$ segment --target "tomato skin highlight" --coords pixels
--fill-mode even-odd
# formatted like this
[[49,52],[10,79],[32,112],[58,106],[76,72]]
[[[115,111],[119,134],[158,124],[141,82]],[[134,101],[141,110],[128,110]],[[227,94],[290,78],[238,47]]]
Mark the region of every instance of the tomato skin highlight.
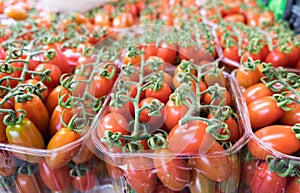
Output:
[[259,128],[269,125],[273,123],[281,118],[284,112],[284,110],[277,106],[277,104],[275,100],[272,96],[267,96],[259,98],[258,99],[252,102],[247,106],[249,114],[252,130],[256,130]]
[[[290,155],[295,152],[299,150],[300,146],[300,140],[296,138],[295,134],[292,130],[292,126],[282,125],[270,125],[272,126],[267,126],[262,128],[258,130],[254,133],[260,140],[262,140],[265,145],[278,151],[282,153]],[[252,140],[250,140],[248,144],[248,148],[251,154],[257,158],[260,159],[264,160],[268,154],[269,156],[270,154],[271,153],[261,147],[258,143]]]
[[286,178],[285,178],[278,176],[276,172],[273,172],[268,169],[268,165],[266,162],[262,162],[256,169],[253,176],[251,180],[250,187],[252,191],[252,193],[280,193],[284,192],[286,184]]

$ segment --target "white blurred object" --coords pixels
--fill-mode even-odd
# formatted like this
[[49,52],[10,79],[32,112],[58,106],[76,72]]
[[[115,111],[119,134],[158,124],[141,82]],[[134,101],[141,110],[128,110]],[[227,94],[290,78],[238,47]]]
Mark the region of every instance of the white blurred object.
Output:
[[42,7],[44,9],[61,12],[84,12],[94,8],[102,5],[108,2],[115,2],[118,0],[39,0],[38,3],[38,5]]

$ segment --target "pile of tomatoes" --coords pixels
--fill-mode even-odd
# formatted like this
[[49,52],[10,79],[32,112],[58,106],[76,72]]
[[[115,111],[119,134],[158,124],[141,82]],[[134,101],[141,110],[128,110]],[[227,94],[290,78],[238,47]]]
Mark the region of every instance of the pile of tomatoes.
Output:
[[[271,12],[258,7],[255,0],[221,1],[216,0],[207,2],[175,0],[150,1],[146,0],[110,2],[85,13],[62,14],[43,9],[26,0],[0,1],[1,26],[0,32],[0,150],[5,160],[0,165],[0,190],[22,192],[67,191],[85,191],[96,188],[97,177],[103,172],[103,163],[98,157],[103,159],[113,182],[121,185],[122,191],[149,192],[208,192],[229,193],[249,190],[256,193],[265,192],[299,192],[298,156],[299,142],[297,138],[299,118],[299,76],[284,71],[281,67],[300,69],[300,51],[299,40],[283,21],[276,20]],[[239,90],[229,74],[233,68],[238,68],[233,75],[237,80],[237,84],[243,88],[245,103],[240,101]],[[97,149],[84,143],[90,140],[90,130],[95,136]],[[100,118],[95,126],[90,129],[95,117]],[[250,141],[240,154],[242,148],[250,134]],[[241,185],[238,190],[240,172],[242,172]],[[126,36],[132,33],[139,36]]]

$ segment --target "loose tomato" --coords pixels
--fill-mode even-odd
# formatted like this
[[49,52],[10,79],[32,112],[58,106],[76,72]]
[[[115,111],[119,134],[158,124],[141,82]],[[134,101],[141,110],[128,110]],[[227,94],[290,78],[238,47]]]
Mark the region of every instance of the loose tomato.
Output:
[[300,123],[300,104],[296,103],[298,104],[295,104],[294,109],[293,109],[289,111],[284,111],[284,113],[282,117],[280,119],[281,124],[287,125],[291,125],[292,126],[296,124],[296,123]]
[[124,135],[128,134],[129,130],[128,129],[128,123],[126,119],[123,115],[116,113],[109,113],[105,115],[101,118],[101,119],[98,126],[97,131],[99,138],[101,138],[104,136],[104,132],[106,131],[110,131],[113,133],[119,132]]
[[52,170],[47,164],[44,158],[38,163],[39,169],[39,173],[43,182],[50,190],[55,191],[60,191],[65,189],[71,185],[71,178],[69,174],[69,172],[70,170],[68,166],[64,166],[61,168]]
[[186,105],[182,104],[176,104],[176,99],[174,98],[170,99],[169,99],[165,106],[166,116],[165,124],[168,129],[171,130],[174,126],[178,124],[180,119],[186,114],[189,109]]
[[194,169],[192,170],[191,179],[191,183],[189,187],[191,193],[197,193],[202,192],[213,193],[215,190],[215,182],[212,180],[208,178],[199,171],[198,171]]
[[247,105],[259,98],[267,96],[272,96],[273,93],[270,88],[269,88],[263,83],[258,83],[251,86],[250,86],[244,91],[243,96]]
[[151,159],[146,157],[138,156],[136,157],[126,157],[123,162],[127,167],[126,169],[123,169],[124,176],[125,176],[128,183],[133,189],[134,191],[138,193],[142,193],[153,192],[156,187],[157,183],[157,179],[156,175],[154,171],[154,167]]
[[190,183],[191,179],[190,177],[191,173],[191,169],[183,158],[177,157],[168,156],[168,154],[173,153],[169,150],[165,149],[155,150],[155,154],[160,154],[161,156],[154,157],[153,160],[154,166],[158,177],[163,184],[170,189],[176,191],[180,191],[182,190]]
[[286,185],[286,178],[278,176],[276,172],[273,172],[269,170],[268,165],[266,162],[263,162],[257,167],[251,180],[251,184],[250,186],[252,193],[267,193],[265,192],[272,193],[283,193]]
[[88,166],[86,165],[75,165],[70,172],[70,173],[72,177],[72,184],[75,189],[81,192],[84,192],[90,190],[94,187],[96,182],[96,177],[93,168],[88,168]]
[[300,192],[300,190],[299,177],[294,177],[288,184],[286,188],[286,189],[285,193],[293,193]]
[[169,141],[169,147],[173,152],[185,154],[196,154],[200,152],[204,152],[208,151],[208,150],[215,141],[213,136],[209,133],[206,133],[207,123],[199,120],[194,120],[196,121],[191,121],[181,126],[177,125],[172,128],[169,134],[168,143]]
[[209,154],[207,155],[202,155],[196,158],[191,158],[189,161],[190,165],[201,171],[204,175],[213,180],[219,182],[223,182],[221,181],[228,180],[232,175],[232,170],[233,166],[229,156],[225,154],[223,155],[216,155],[218,156],[213,155],[209,155],[210,154],[208,153],[220,152],[224,152],[224,149],[218,142],[214,141],[216,142],[207,144],[208,151],[205,153]]
[[62,102],[66,102],[67,101],[69,97],[70,91],[62,86],[63,85],[59,85],[56,87],[50,92],[48,97],[46,101],[46,106],[50,115],[52,115],[54,109],[55,109],[59,102],[59,96],[62,97]]
[[249,114],[252,130],[257,130],[257,129],[271,124],[280,119],[284,113],[284,110],[277,106],[277,102],[275,100],[272,96],[266,96],[257,99],[249,104],[247,106]]
[[[297,152],[300,147],[300,141],[297,137],[296,139],[296,135],[292,130],[292,126],[280,125],[270,125],[272,126],[267,126],[262,128],[258,130],[254,133],[263,143],[266,147],[272,148],[282,153],[291,155],[291,154]],[[266,150],[259,144],[256,142],[252,140],[250,140],[248,144],[248,148],[252,155],[260,159],[265,159],[267,155],[271,154]]]
[[159,100],[163,103],[166,103],[169,99],[170,94],[172,93],[172,89],[164,82],[162,82],[160,86],[159,84],[156,89],[156,85],[150,85],[148,86],[145,92],[145,96],[147,97],[151,97],[155,98]]
[[[51,150],[56,149],[76,141],[80,139],[80,133],[77,132],[65,127],[62,127],[53,135],[47,146],[47,150]],[[58,153],[54,153],[54,155],[49,156],[45,158],[48,166],[52,169],[57,169],[62,167],[67,164],[78,151],[80,146],[76,145],[72,147],[68,150],[62,151]]]
[[67,125],[73,116],[74,114],[74,110],[72,109],[63,107],[59,105],[57,105],[54,110],[51,116],[50,121],[49,128],[50,136],[52,137],[57,131],[63,127],[64,127],[63,123],[65,123]]
[[36,72],[42,73],[46,71],[49,71],[49,76],[44,78],[39,76],[34,76],[34,79],[39,80],[40,80],[49,88],[53,88],[57,86],[59,84],[60,78],[62,74],[61,70],[58,66],[48,63],[44,63],[37,65],[34,70]]
[[15,104],[15,110],[24,110],[26,113],[25,117],[31,120],[33,123],[39,130],[45,139],[48,139],[49,135],[48,127],[49,125],[49,114],[47,109],[43,102],[38,96],[33,94],[31,99],[24,102],[20,102],[16,101]]

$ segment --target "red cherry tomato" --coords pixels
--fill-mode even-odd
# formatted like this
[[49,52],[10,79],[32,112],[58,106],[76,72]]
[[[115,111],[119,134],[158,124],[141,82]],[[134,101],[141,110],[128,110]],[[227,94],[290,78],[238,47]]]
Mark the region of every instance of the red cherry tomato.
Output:
[[249,104],[247,106],[249,114],[251,125],[253,130],[257,130],[259,128],[269,125],[273,123],[281,118],[284,112],[284,110],[277,106],[277,102],[275,100],[272,96],[266,96],[257,99]]
[[38,76],[34,76],[34,79],[39,80],[40,80],[49,88],[53,88],[59,84],[60,78],[62,74],[62,73],[59,67],[55,65],[48,63],[43,63],[38,65],[37,65],[35,69],[33,70],[36,72],[43,72],[48,71],[50,72],[48,76],[44,80],[42,77]]
[[71,173],[72,179],[72,184],[75,189],[81,192],[84,192],[90,190],[94,187],[96,182],[96,177],[93,168],[88,168],[88,166],[84,165],[85,166],[80,165],[78,166],[74,166],[75,168],[71,170],[70,175]]
[[267,193],[265,192],[272,193],[283,193],[286,185],[286,178],[278,176],[276,172],[273,172],[269,170],[268,165],[265,161],[257,167],[251,180],[250,186],[252,193]]
[[243,94],[243,96],[247,105],[259,98],[267,96],[272,96],[273,92],[263,83],[257,83],[247,88]]
[[172,90],[166,83],[162,82],[161,87],[158,87],[156,91],[155,89],[156,89],[154,85],[151,85],[146,89],[145,94],[146,97],[151,97],[155,98],[159,100],[163,103],[166,103],[169,99],[169,97],[172,92]]
[[42,159],[39,163],[39,173],[43,182],[50,190],[55,191],[60,191],[68,187],[71,183],[71,178],[69,174],[69,172],[70,170],[68,166],[65,166],[61,168],[52,170],[49,167],[44,159]]
[[180,119],[185,115],[189,108],[185,105],[184,104],[176,105],[176,102],[172,100],[174,99],[169,99],[167,103],[166,104],[165,108],[166,112],[166,118],[165,123],[166,127],[170,130],[176,125],[177,125]]

